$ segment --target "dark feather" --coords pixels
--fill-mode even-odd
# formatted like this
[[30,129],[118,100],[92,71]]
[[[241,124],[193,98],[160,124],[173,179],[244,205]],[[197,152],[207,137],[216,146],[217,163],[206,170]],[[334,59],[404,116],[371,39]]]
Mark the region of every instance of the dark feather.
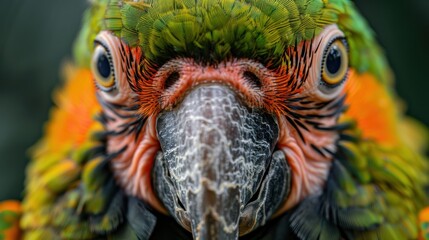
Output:
[[130,197],[128,200],[127,221],[136,234],[138,239],[149,239],[155,227],[157,220],[156,216],[150,211],[142,201],[136,198]]

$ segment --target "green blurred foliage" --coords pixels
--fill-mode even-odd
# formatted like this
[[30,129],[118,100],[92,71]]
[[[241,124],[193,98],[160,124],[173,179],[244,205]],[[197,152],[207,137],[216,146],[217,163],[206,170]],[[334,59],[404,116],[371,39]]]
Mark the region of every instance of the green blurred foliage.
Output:
[[[79,29],[82,13],[87,5],[87,1],[43,0],[34,1],[30,0],[12,1],[2,0],[0,14],[0,84],[0,194],[0,200],[11,198],[22,198],[25,166],[28,161],[28,148],[36,142],[43,133],[43,126],[49,116],[49,109],[52,105],[51,94],[53,90],[60,82],[60,67],[63,62],[70,58],[73,40]],[[354,0],[375,31],[388,57],[397,77],[397,91],[407,104],[408,108],[408,113],[429,125],[428,96],[429,82],[427,77],[429,50],[429,1],[425,0],[376,0]]]

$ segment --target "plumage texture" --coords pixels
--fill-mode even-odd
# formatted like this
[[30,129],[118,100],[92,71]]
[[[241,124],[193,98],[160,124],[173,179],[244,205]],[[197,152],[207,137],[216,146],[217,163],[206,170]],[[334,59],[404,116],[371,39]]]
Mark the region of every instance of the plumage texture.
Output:
[[[138,45],[142,47],[149,60],[157,64],[164,63],[166,56],[191,56],[196,57],[209,55],[212,59],[202,59],[206,61],[218,60],[232,55],[260,60],[266,63],[281,64],[281,58],[287,47],[312,38],[322,30],[324,26],[335,23],[344,31],[349,40],[351,52],[351,65],[361,72],[371,72],[381,81],[388,81],[391,77],[386,61],[374,38],[373,34],[366,22],[356,10],[353,3],[347,0],[335,0],[331,1],[321,0],[312,1],[308,0],[292,1],[286,0],[270,1],[258,0],[238,1],[234,0],[204,1],[178,1],[172,0],[162,1],[104,1],[96,1],[88,11],[84,26],[76,46],[76,56],[81,64],[87,65],[89,61],[89,53],[96,33],[103,29],[111,30],[132,46]],[[122,8],[118,7],[118,2],[122,4]],[[234,17],[233,21],[230,16]]]
[[[173,57],[189,57],[205,63],[219,62],[233,57],[252,59],[272,68],[288,64],[286,50],[319,34],[325,26],[336,23],[346,36],[350,47],[350,76],[344,91],[348,93],[345,103],[349,108],[340,117],[337,129],[340,134],[329,175],[321,195],[308,197],[296,207],[267,226],[267,234],[262,230],[254,235],[264,239],[285,234],[301,239],[416,239],[419,234],[419,211],[427,205],[428,163],[422,153],[427,145],[426,129],[403,115],[403,111],[391,86],[392,78],[389,67],[366,22],[359,14],[350,0],[214,0],[190,1],[182,0],[136,1],[98,0],[92,2],[84,17],[83,26],[75,46],[75,61],[78,68],[67,66],[64,86],[55,96],[56,106],[46,127],[46,135],[33,150],[33,159],[27,170],[26,196],[22,204],[23,213],[20,223],[25,239],[58,239],[62,238],[89,239],[107,235],[114,239],[147,239],[151,233],[145,230],[159,230],[156,224],[171,224],[141,201],[126,194],[117,184],[109,167],[109,161],[116,156],[107,154],[104,145],[107,133],[103,130],[104,115],[100,114],[101,107],[96,98],[96,91],[89,68],[94,38],[102,30],[109,30],[128,44],[142,49],[147,66],[157,68]],[[427,233],[427,215],[421,215],[420,220]],[[172,229],[182,238],[190,238],[189,233]],[[0,234],[3,226],[1,219],[3,212],[0,207]]]

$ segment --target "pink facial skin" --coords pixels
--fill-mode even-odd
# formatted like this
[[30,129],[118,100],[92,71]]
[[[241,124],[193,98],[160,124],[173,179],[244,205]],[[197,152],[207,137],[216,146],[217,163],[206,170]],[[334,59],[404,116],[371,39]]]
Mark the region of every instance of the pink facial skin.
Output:
[[[129,107],[113,110],[103,103],[104,114],[110,119],[105,126],[108,131],[121,132],[126,125],[131,129],[127,134],[110,135],[107,141],[107,153],[119,153],[111,162],[111,168],[118,183],[130,194],[144,200],[160,212],[167,212],[155,195],[151,182],[151,171],[155,157],[160,148],[156,132],[156,117],[160,111],[174,108],[190,90],[201,84],[215,83],[226,85],[233,89],[249,107],[266,109],[277,117],[280,130],[277,148],[285,153],[287,161],[292,170],[292,182],[289,194],[275,215],[278,215],[293,207],[307,196],[319,194],[324,186],[331,165],[332,153],[336,151],[335,144],[338,138],[338,132],[326,130],[336,125],[338,114],[332,114],[336,101],[341,101],[342,93],[342,85],[333,91],[320,91],[320,79],[321,63],[326,45],[335,37],[343,37],[343,33],[334,25],[330,25],[313,40],[304,42],[295,47],[291,47],[285,54],[289,57],[298,56],[298,61],[292,65],[285,63],[274,70],[248,59],[229,59],[215,65],[200,64],[189,58],[179,58],[171,60],[155,71],[149,66],[144,66],[145,61],[139,48],[131,48],[108,32],[101,32],[96,39],[108,47],[114,63],[116,83],[116,88],[111,92],[99,91],[100,101],[107,103]],[[140,119],[145,119],[143,127],[132,130],[132,123]],[[173,72],[178,73],[179,78],[172,82],[166,82]],[[247,72],[259,78],[257,83],[248,78]],[[324,116],[311,119],[302,118],[298,116]],[[124,119],[117,114],[130,116]],[[150,68],[149,74],[143,70]],[[326,103],[323,107],[320,103]]]

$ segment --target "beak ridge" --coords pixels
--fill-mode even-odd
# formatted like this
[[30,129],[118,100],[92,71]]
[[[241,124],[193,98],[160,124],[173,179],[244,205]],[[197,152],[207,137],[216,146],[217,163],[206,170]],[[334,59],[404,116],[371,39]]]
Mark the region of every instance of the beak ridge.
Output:
[[[278,137],[278,126],[273,116],[265,112],[248,108],[234,92],[224,85],[202,85],[191,91],[175,109],[161,113],[158,118],[157,129],[162,151],[155,162],[154,171],[154,182],[158,195],[170,213],[184,227],[192,232],[195,239],[237,239],[241,231],[247,232],[252,229],[241,229],[240,222],[247,205],[259,190],[273,183],[262,180],[266,175],[274,173],[278,174],[278,160],[272,161],[274,148]],[[287,172],[279,175],[283,182],[287,182]],[[284,190],[277,190],[283,199],[286,187],[280,187]],[[266,200],[258,196],[257,200]],[[284,171],[284,167],[280,162],[280,166]],[[252,219],[259,217],[251,215]],[[271,166],[275,161],[277,165]]]

